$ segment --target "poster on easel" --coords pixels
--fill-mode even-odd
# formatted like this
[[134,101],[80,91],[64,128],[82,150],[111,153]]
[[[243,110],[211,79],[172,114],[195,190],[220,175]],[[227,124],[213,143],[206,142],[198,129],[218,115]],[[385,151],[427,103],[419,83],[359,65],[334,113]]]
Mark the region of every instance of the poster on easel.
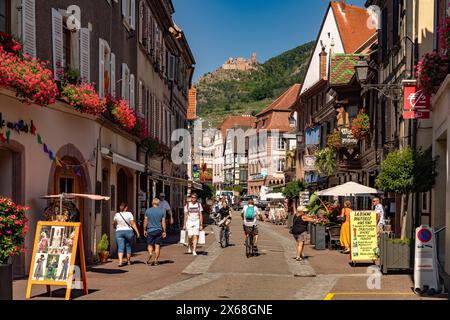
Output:
[[[66,300],[69,300],[75,274],[82,277],[84,293],[87,294],[86,272],[84,248],[82,230],[80,223],[61,222],[52,222],[40,221],[37,225],[35,240],[28,282],[26,298],[30,300],[32,285],[46,285],[48,294],[50,291],[50,286],[66,286]],[[80,266],[75,266],[77,252],[79,252],[80,262]]]
[[378,247],[377,232],[377,216],[375,211],[353,211],[350,215],[351,254],[351,260],[353,263],[360,262],[372,262],[377,260]]

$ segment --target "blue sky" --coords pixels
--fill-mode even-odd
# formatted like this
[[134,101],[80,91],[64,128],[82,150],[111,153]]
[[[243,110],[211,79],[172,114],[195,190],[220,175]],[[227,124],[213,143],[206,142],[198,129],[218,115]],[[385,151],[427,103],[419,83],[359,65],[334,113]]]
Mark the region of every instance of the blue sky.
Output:
[[[316,38],[326,9],[328,5],[329,0],[173,0],[175,11],[174,20],[185,32],[197,63],[194,81],[203,74],[214,70],[230,57],[237,57],[241,56],[249,58],[252,52],[256,52],[258,56],[258,61],[262,62],[285,51]],[[346,0],[348,4],[363,6],[366,0]]]

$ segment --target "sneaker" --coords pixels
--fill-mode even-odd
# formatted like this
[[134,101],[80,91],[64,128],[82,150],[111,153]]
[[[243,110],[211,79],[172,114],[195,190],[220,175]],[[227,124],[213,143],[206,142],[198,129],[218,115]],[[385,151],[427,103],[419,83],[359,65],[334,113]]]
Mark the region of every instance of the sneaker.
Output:
[[197,254],[194,250],[193,255],[193,256],[197,256]]
[[189,254],[192,253],[191,247],[188,247],[188,252]]

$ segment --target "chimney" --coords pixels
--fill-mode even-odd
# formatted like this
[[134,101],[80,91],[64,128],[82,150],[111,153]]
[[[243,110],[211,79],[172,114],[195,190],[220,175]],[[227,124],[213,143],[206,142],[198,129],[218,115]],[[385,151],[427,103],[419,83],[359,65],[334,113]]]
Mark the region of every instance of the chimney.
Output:
[[346,5],[346,4],[345,0],[340,0],[339,3],[341,9],[343,13],[345,13]]
[[326,80],[327,78],[327,57],[328,55],[325,50],[325,47],[322,47],[322,51],[319,55],[320,61],[320,78]]

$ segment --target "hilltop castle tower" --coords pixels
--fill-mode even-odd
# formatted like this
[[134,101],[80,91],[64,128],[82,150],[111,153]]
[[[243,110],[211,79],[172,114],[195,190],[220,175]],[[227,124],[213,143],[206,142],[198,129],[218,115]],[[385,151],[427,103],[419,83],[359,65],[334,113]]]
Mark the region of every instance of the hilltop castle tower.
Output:
[[232,70],[247,71],[256,69],[258,63],[257,59],[257,55],[256,53],[252,53],[251,59],[245,59],[241,57],[237,58],[230,58],[223,64],[222,69],[227,70]]

